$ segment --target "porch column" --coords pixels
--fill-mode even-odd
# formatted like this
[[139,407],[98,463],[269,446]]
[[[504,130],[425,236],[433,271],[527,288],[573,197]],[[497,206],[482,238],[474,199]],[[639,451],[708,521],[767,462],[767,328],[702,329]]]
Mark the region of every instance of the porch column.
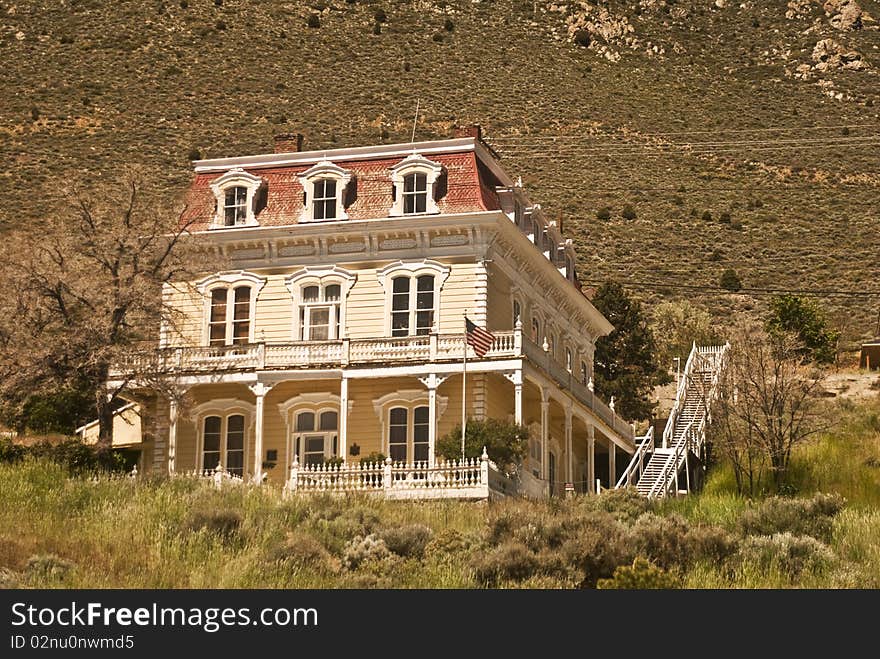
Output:
[[435,449],[437,429],[437,401],[436,390],[437,386],[435,373],[429,376],[428,394],[429,400],[429,424],[428,447],[428,465],[432,467],[435,463]]
[[169,404],[169,423],[168,446],[168,472],[170,476],[176,472],[176,455],[177,433],[178,405],[175,398],[171,396]]
[[566,463],[566,483],[573,483],[574,479],[573,464],[572,439],[572,406],[569,402],[565,409],[565,441]]
[[609,488],[613,488],[617,481],[616,474],[616,446],[613,441],[609,441]]
[[253,478],[256,483],[261,483],[263,475],[262,469],[263,457],[263,446],[264,404],[265,395],[271,390],[272,386],[261,382],[259,382],[249,387],[256,397],[256,405],[255,412],[256,416],[255,423],[254,454]]
[[515,410],[514,414],[515,418],[515,423],[519,425],[523,425],[523,386],[522,369],[515,370],[513,382],[514,384],[514,396]]
[[348,456],[347,435],[348,391],[348,378],[343,376],[340,385],[340,399],[339,422],[339,457],[346,463]]
[[587,491],[591,493],[595,493],[595,429],[592,424],[588,424],[587,451]]
[[541,388],[541,479],[546,483],[549,477],[548,467],[549,459],[549,392],[546,386]]

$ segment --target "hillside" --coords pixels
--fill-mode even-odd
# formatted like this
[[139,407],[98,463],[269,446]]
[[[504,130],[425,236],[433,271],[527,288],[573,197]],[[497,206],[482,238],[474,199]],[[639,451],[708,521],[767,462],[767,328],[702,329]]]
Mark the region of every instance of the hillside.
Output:
[[[878,193],[880,186],[880,3],[870,0],[782,1],[658,0],[552,3],[517,0],[283,2],[276,0],[70,1],[0,1],[0,47],[7,93],[2,104],[0,153],[7,185],[2,220],[6,227],[36,222],[74,177],[104,177],[126,164],[144,165],[159,184],[177,192],[188,182],[188,158],[266,152],[275,132],[302,131],[310,148],[409,140],[417,99],[421,106],[417,137],[448,137],[454,124],[477,122],[511,174],[518,175],[551,219],[560,219],[581,250],[581,277],[591,285],[616,276],[645,298],[674,295],[700,300],[720,317],[761,306],[763,294],[735,295],[712,290],[724,268],[735,268],[747,288],[790,288],[831,291],[880,291],[877,283]],[[833,296],[828,308],[849,342],[873,333],[880,297]],[[635,220],[620,217],[627,203],[636,210]],[[610,220],[596,218],[603,207],[610,208]]]

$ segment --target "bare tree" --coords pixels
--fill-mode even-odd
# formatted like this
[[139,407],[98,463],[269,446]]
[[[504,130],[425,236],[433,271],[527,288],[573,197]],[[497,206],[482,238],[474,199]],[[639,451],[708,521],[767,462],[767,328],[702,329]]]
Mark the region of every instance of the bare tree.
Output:
[[174,280],[188,280],[198,259],[193,257],[195,244],[181,220],[184,204],[146,186],[142,175],[133,170],[125,173],[120,181],[66,192],[57,211],[37,224],[6,236],[0,248],[0,271],[7,291],[0,301],[0,396],[6,405],[22,405],[30,395],[48,393],[77,381],[93,391],[99,426],[99,448],[111,447],[113,414],[132,382],[127,378],[108,383],[112,367],[132,351],[156,345],[160,324],[177,322],[161,296],[163,285]]
[[754,494],[760,487],[765,470],[769,469],[777,490],[784,481],[793,448],[823,428],[817,409],[821,373],[814,367],[803,364],[798,343],[790,336],[769,337],[761,328],[748,328],[740,330],[727,355],[726,367],[720,379],[721,394],[712,407],[712,430],[713,446],[733,464],[739,491]]

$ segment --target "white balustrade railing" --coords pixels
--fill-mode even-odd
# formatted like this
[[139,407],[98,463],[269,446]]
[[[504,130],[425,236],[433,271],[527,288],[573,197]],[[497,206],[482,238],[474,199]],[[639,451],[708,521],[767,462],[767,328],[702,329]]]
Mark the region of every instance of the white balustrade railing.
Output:
[[300,465],[296,459],[291,467],[287,490],[292,493],[339,493],[376,492],[393,499],[424,499],[437,498],[486,499],[489,495],[489,459],[484,449],[482,457],[461,460],[441,461],[431,466],[427,462],[413,463],[395,463],[388,457],[384,463],[332,464]]
[[202,480],[212,482],[215,487],[220,488],[226,484],[230,484],[239,485],[244,483],[243,477],[229,472],[219,465],[213,469],[194,470],[175,472],[172,477],[179,478],[188,478]]
[[640,479],[646,462],[646,456],[653,453],[655,449],[654,430],[652,425],[643,437],[637,441],[637,447],[627,467],[614,487],[619,488],[632,486],[637,479]]

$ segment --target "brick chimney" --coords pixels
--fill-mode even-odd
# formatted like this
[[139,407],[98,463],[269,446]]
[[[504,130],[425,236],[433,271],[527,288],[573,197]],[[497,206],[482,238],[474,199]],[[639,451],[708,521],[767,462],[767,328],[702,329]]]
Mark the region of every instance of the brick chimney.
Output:
[[303,135],[298,133],[282,133],[274,136],[274,152],[278,153],[301,152],[303,145]]
[[471,137],[481,141],[482,139],[482,132],[480,124],[472,124],[467,126],[460,126],[455,129],[454,134],[455,138],[462,138]]

